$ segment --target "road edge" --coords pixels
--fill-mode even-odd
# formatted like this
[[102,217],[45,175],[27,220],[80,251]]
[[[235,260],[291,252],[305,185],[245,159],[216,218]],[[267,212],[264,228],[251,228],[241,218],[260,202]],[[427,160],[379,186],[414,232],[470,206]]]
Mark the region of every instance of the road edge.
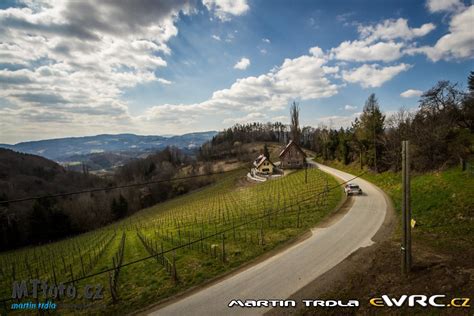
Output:
[[[318,299],[314,296],[330,293],[332,286],[349,278],[353,270],[354,265],[363,265],[365,270],[370,268],[370,263],[365,260],[369,255],[375,253],[382,246],[381,242],[391,239],[394,235],[396,226],[398,222],[393,202],[387,194],[375,184],[365,178],[364,180],[369,182],[381,193],[385,200],[387,205],[386,215],[382,224],[379,229],[371,239],[374,243],[370,246],[359,248],[335,266],[293,294],[288,299],[300,302],[304,299]],[[264,314],[266,316],[277,316],[298,314],[304,307],[298,304],[296,308],[290,310],[282,308],[274,308]]]

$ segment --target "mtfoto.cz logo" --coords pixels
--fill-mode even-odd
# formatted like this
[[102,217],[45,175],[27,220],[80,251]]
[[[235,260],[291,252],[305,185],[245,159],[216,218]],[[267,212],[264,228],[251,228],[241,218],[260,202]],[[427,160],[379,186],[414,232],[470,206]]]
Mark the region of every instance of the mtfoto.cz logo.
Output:
[[418,306],[425,307],[458,307],[456,308],[470,307],[470,298],[458,298],[446,299],[446,295],[434,295],[430,296],[422,295],[403,295],[397,298],[390,297],[387,295],[383,295],[380,297],[373,298],[369,301],[372,306],[381,307],[401,307],[405,306],[412,307]]

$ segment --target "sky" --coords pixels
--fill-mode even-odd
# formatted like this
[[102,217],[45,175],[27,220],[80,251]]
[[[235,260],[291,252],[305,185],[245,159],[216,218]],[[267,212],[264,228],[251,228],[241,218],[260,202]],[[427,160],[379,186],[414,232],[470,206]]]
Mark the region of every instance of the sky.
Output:
[[385,1],[344,0],[324,1],[202,0],[82,0],[8,0],[0,2],[0,143],[14,143],[31,140],[110,133],[133,133],[147,135],[165,135],[224,129],[237,123],[277,121],[289,123],[289,105],[295,101],[300,105],[301,125],[345,127],[359,115],[368,96],[375,92],[382,110],[389,114],[402,107],[417,108],[420,95],[440,80],[450,80],[465,88],[469,71],[474,70],[474,5],[467,0]]

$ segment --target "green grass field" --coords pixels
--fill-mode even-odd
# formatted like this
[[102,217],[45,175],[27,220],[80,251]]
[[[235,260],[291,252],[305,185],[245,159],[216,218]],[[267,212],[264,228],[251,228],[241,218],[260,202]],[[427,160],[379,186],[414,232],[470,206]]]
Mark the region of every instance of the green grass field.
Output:
[[[413,232],[415,236],[435,247],[439,247],[444,250],[471,251],[474,243],[474,200],[472,190],[474,186],[474,174],[467,172],[463,172],[458,167],[438,172],[430,172],[422,174],[412,174],[411,181],[412,216],[417,221]],[[401,173],[385,172],[379,174],[369,172],[362,176],[363,178],[377,185],[391,197],[398,214],[401,214],[402,189],[401,184]],[[358,174],[362,172],[358,166],[354,165],[344,166],[341,162],[324,162],[338,169],[354,174]]]
[[[326,188],[338,185],[335,179],[316,169],[308,169],[308,183],[302,170],[282,178],[255,185],[241,185],[245,172],[241,170],[228,173],[214,184],[197,191],[143,210],[131,217],[99,230],[48,245],[26,248],[0,254],[0,298],[11,298],[12,280],[42,279],[54,284],[87,276],[74,284],[78,294],[83,295],[86,285],[102,284],[104,298],[96,300],[82,298],[55,300],[61,313],[108,314],[123,314],[144,307],[227,272],[300,235],[330,213],[342,198],[342,189],[337,188],[324,193]],[[118,270],[87,277],[115,266],[126,265]],[[111,288],[116,290],[116,302],[112,300]],[[77,304],[73,307],[67,307],[68,304]],[[30,298],[22,301],[36,301]],[[140,261],[153,255],[155,257]],[[47,300],[40,297],[39,302]],[[5,305],[10,308],[11,301]]]

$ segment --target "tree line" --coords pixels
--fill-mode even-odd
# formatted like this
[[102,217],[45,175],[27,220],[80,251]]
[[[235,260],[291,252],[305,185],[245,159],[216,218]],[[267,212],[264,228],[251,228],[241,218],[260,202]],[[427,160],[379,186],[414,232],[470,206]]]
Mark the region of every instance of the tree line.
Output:
[[334,129],[323,127],[311,130],[310,137],[304,138],[302,145],[316,152],[318,156],[325,160],[332,160],[336,159],[346,164],[358,162],[372,170],[378,172],[389,170],[397,171],[401,169],[401,140],[409,140],[412,166],[413,169],[420,172],[439,169],[470,159],[473,153],[474,117],[474,75],[472,71],[468,78],[468,88],[465,92],[457,84],[446,81],[440,81],[420,96],[418,109],[412,111],[402,108],[394,114],[388,117],[381,112],[379,103],[375,94],[371,94],[365,103],[362,114],[354,120],[349,128]]

